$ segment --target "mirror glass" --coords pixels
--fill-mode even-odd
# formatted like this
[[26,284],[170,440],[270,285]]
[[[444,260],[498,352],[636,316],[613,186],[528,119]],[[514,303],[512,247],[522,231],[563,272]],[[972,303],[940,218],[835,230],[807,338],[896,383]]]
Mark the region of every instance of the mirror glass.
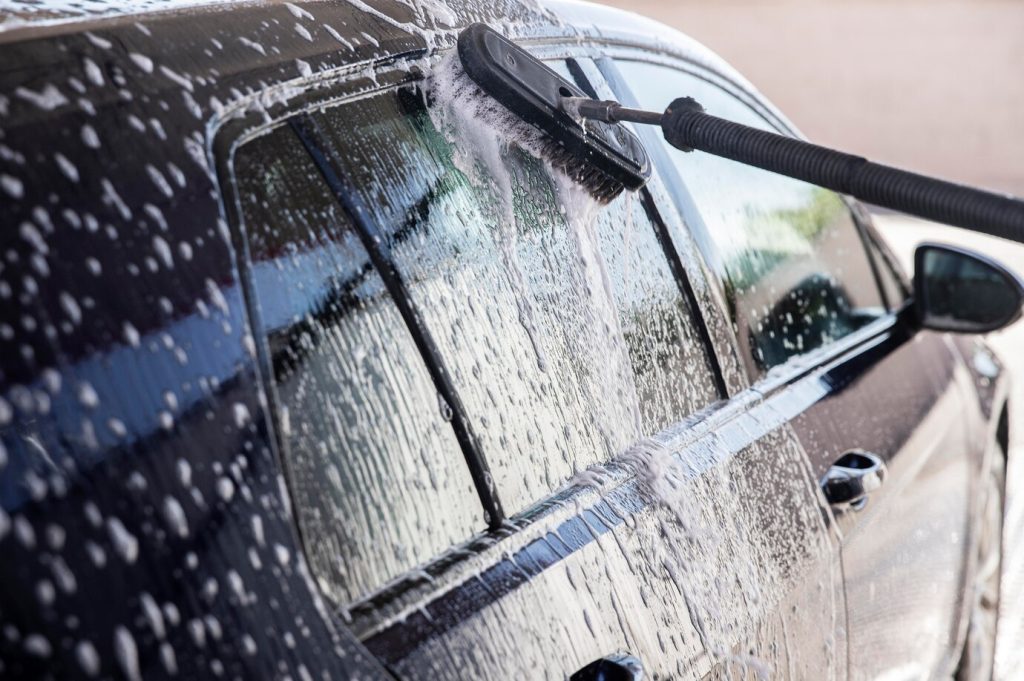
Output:
[[1017,277],[997,263],[977,254],[950,247],[927,244],[918,247],[915,260],[915,287],[920,321],[924,327],[941,330],[977,333],[998,329],[1012,322],[1020,315],[1024,296],[1024,289]]

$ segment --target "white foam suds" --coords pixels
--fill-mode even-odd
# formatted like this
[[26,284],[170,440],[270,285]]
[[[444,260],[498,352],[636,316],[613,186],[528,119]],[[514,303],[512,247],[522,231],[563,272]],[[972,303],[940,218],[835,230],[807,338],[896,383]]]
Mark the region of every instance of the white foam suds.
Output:
[[100,661],[98,653],[94,645],[89,640],[82,640],[77,643],[75,647],[75,657],[80,667],[86,676],[93,677],[98,676],[100,669]]
[[109,518],[107,522],[108,533],[114,547],[117,552],[124,560],[127,564],[133,564],[138,556],[139,550],[139,546],[137,538],[129,532],[121,521],[117,518]]
[[168,526],[176,536],[183,538],[189,536],[189,531],[186,514],[179,501],[173,496],[168,495],[164,500],[163,509],[163,514]]
[[141,676],[139,664],[138,649],[134,638],[128,629],[123,626],[118,626],[114,633],[114,641],[115,655],[122,672],[129,681],[141,681]]
[[16,89],[14,94],[18,97],[27,101],[44,110],[49,111],[68,103],[67,97],[52,83],[48,83],[42,90],[36,91],[20,86]]
[[463,71],[456,52],[452,52],[433,67],[428,87],[436,105],[429,110],[434,125],[453,142],[453,162],[471,182],[497,194],[500,210],[498,242],[510,284],[515,293],[520,322],[531,341],[539,369],[546,370],[548,362],[536,328],[534,305],[517,252],[518,227],[513,202],[513,180],[505,160],[510,147],[516,146],[539,158],[543,145],[540,133],[485,94]]

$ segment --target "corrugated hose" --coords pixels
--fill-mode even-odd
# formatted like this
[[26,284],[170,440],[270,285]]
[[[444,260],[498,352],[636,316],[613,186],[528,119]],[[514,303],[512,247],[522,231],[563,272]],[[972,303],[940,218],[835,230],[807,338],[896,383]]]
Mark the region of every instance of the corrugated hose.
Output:
[[923,218],[1024,243],[1024,201],[1014,198],[902,170],[870,161],[864,158],[730,121],[705,113],[700,104],[690,97],[682,97],[672,102],[663,114],[629,109],[614,102],[590,100],[576,104],[582,116],[610,122],[625,121],[660,125],[667,142],[684,151],[697,150],[798,179],[848,195],[873,204]]

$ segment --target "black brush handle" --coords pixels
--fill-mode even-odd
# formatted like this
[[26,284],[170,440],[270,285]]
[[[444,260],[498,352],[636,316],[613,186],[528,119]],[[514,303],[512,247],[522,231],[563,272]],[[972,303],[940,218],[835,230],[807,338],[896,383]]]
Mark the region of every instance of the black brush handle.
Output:
[[666,141],[684,151],[698,150],[815,184],[881,206],[930,220],[964,228],[1024,243],[1024,201],[1017,199],[901,170],[869,161],[865,158],[833,150],[781,135],[750,127],[706,114],[694,99],[687,97],[673,101],[662,118],[661,125]]

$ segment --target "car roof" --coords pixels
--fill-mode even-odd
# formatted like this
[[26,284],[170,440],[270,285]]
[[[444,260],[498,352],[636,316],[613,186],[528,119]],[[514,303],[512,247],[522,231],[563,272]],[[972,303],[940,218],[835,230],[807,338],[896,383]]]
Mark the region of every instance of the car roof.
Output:
[[[428,30],[434,22],[438,28],[455,26],[460,18],[470,12],[480,20],[515,22],[543,10],[539,4],[512,0],[481,4],[459,0],[419,0],[407,2],[400,0],[298,0],[291,2],[276,0],[45,0],[5,0],[0,6],[0,34],[15,35],[41,35],[100,29],[122,22],[151,22],[184,17],[210,17],[227,14],[237,15],[274,7],[286,7],[299,18],[303,10],[330,5],[334,10],[390,16],[398,23],[415,25]],[[405,13],[410,21],[400,18]]]
[[[6,68],[0,72],[0,125],[7,108],[5,102],[20,85],[30,89],[32,76],[59,76],[58,59],[39,58],[40,51],[12,47],[70,36],[85,36],[94,44],[112,43],[113,52],[104,56],[125,61],[133,55],[136,63],[159,56],[161,63],[174,72],[179,66],[187,70],[204,61],[201,52],[210,53],[209,44],[194,39],[205,34],[214,44],[240,48],[240,58],[224,60],[235,74],[247,68],[253,72],[272,62],[287,63],[332,51],[336,63],[357,63],[389,54],[389,47],[409,49],[411,40],[427,51],[452,47],[460,30],[474,21],[487,23],[510,37],[522,40],[578,42],[585,39],[642,47],[675,56],[715,72],[744,90],[756,90],[723,59],[694,39],[657,21],[620,9],[577,0],[499,0],[482,4],[471,0],[300,0],[292,3],[279,0],[35,0],[0,0],[0,50]],[[56,44],[57,52],[69,52],[68,45]],[[122,35],[122,39],[103,38],[106,33]],[[313,29],[317,21],[326,32]]]
[[[525,0],[479,3],[468,0],[349,0],[345,2],[322,0],[287,2],[275,0],[13,0],[4,0],[0,5],[0,45],[46,36],[101,30],[126,23],[148,23],[191,18],[195,21],[231,21],[235,17],[273,6],[286,6],[296,18],[302,18],[307,9],[320,5],[330,5],[353,14],[369,14],[394,18],[393,25],[441,37],[476,20],[500,26],[510,35],[546,34],[581,35],[630,41],[640,38],[677,53],[684,52],[688,56],[730,76],[737,74],[715,54],[688,36],[651,19],[620,9],[578,0],[551,0],[536,2]],[[359,32],[339,25],[339,33],[357,36]],[[409,15],[404,19],[398,18],[403,12]]]
[[54,26],[73,23],[83,20],[130,16],[161,12],[174,12],[189,8],[224,3],[232,3],[236,0],[94,0],[86,2],[75,0],[48,0],[41,2],[30,0],[7,0],[3,4],[3,14],[0,18],[0,31],[12,31],[29,27]]

